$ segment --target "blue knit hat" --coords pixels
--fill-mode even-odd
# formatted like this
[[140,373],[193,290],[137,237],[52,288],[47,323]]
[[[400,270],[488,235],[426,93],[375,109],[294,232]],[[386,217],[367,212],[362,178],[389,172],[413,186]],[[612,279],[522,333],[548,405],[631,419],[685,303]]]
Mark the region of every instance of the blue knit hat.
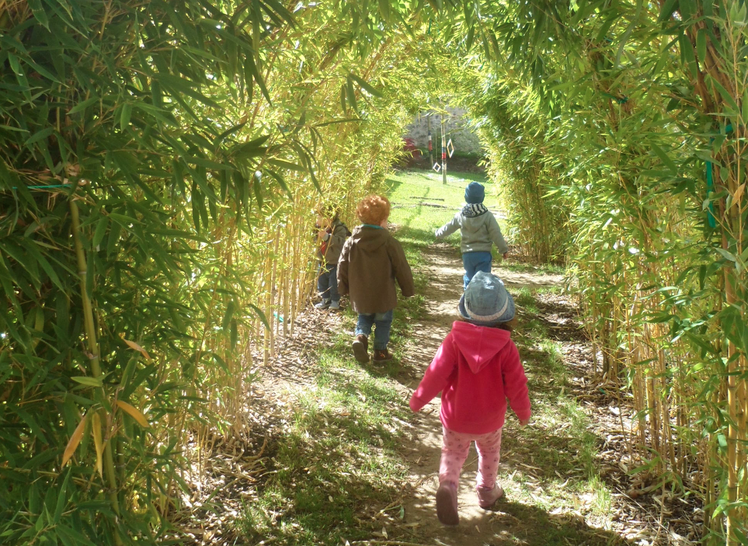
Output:
[[479,325],[492,325],[511,321],[515,315],[515,308],[513,300],[500,278],[490,273],[478,271],[467,286],[458,304],[458,309],[461,316],[469,322]]
[[485,194],[484,186],[477,182],[472,182],[468,184],[465,190],[465,199],[466,203],[473,204],[478,204],[483,202]]

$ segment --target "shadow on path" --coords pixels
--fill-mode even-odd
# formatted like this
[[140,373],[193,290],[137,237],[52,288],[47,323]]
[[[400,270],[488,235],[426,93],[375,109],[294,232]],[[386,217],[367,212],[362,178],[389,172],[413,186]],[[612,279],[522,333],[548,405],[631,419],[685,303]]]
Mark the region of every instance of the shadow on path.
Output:
[[[458,495],[461,524],[454,528],[443,527],[436,518],[435,505],[442,431],[438,415],[440,402],[436,398],[412,419],[413,427],[401,450],[410,467],[411,494],[404,495],[405,525],[411,529],[414,543],[456,546],[519,544],[543,546],[552,545],[603,545],[630,544],[614,532],[597,529],[588,525],[583,516],[574,513],[572,508],[547,512],[538,506],[522,504],[510,498],[500,503],[495,512],[483,510],[478,505],[474,489],[477,466],[477,457],[473,448],[463,469]],[[405,351],[404,368],[410,370],[406,377],[397,377],[408,389],[403,395],[409,395],[416,386],[457,316],[456,306],[461,294],[463,272],[458,252],[450,245],[436,243],[426,248],[423,255],[429,279],[425,296],[425,313],[421,320],[413,325],[413,338]],[[548,430],[539,425],[523,434],[522,441],[517,438],[518,422],[509,409],[505,429],[499,480],[519,474],[529,490],[548,486],[562,475],[568,487],[584,488],[586,479],[576,466],[575,455],[580,446],[562,430]],[[514,274],[496,266],[495,273],[502,276],[510,290],[522,286],[551,286],[561,281],[560,277]],[[534,354],[533,361],[548,361],[541,349],[533,348],[527,351]],[[534,458],[557,463],[542,468],[533,464]],[[558,388],[552,386],[549,397],[556,398]],[[547,393],[530,393],[533,401]],[[523,360],[532,356],[524,354],[520,348]]]

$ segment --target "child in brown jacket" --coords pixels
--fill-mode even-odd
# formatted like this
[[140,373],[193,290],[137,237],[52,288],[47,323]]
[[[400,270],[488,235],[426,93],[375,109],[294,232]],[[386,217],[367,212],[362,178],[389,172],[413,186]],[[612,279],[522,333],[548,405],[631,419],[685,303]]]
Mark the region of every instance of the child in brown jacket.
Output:
[[414,284],[410,267],[400,244],[387,230],[391,202],[385,197],[371,194],[359,203],[356,213],[363,224],[354,228],[352,235],[345,243],[339,259],[337,272],[338,288],[341,295],[349,294],[352,307],[359,315],[355,331],[356,336],[352,346],[355,358],[362,363],[369,362],[368,339],[374,325],[376,325],[374,344],[374,362],[384,362],[393,358],[387,349],[394,309],[397,304],[395,279],[400,286],[404,297],[414,296]]

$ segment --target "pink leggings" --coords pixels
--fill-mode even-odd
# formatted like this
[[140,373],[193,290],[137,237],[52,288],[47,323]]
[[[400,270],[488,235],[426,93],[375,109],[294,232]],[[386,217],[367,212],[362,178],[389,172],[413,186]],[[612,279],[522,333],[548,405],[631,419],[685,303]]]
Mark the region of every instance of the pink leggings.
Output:
[[443,443],[439,474],[439,482],[448,481],[458,485],[460,472],[468,454],[471,442],[475,441],[479,459],[477,482],[478,487],[493,488],[495,483],[500,460],[501,437],[502,429],[484,434],[470,434],[454,432],[443,427]]

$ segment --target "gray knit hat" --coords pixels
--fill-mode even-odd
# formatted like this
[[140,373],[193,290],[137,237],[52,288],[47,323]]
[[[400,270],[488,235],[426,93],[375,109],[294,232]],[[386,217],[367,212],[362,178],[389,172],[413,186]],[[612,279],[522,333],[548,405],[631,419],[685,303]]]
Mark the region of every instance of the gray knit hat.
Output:
[[515,315],[515,308],[513,300],[500,278],[490,273],[478,271],[467,286],[458,304],[458,309],[461,316],[468,321],[480,325],[492,325],[511,321]]

